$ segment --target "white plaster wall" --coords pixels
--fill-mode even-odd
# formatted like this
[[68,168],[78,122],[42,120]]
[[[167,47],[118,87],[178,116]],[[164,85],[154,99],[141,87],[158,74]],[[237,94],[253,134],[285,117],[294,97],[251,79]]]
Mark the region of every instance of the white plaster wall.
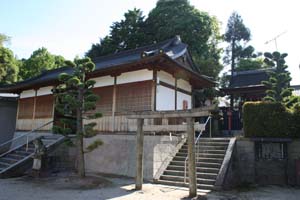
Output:
[[175,110],[175,90],[159,85],[157,87],[156,104],[156,110]]
[[51,86],[47,86],[49,87],[44,87],[39,89],[37,92],[37,96],[40,96],[52,94],[52,91],[51,91],[53,87]]
[[175,78],[170,74],[166,72],[162,71],[158,71],[157,76],[158,80],[161,81],[162,81],[171,85],[175,86]]
[[136,82],[148,80],[152,80],[153,78],[153,71],[147,70],[148,69],[145,69],[141,70],[130,72],[123,73],[119,76],[117,78],[117,84],[121,84],[126,83]]
[[33,90],[27,90],[23,91],[20,95],[20,98],[24,98],[33,97],[35,96],[35,91]]
[[191,109],[192,105],[191,107],[192,98],[191,96],[178,91],[177,92],[177,108],[178,110],[182,110],[183,108],[183,102],[185,99],[188,103],[188,109]]
[[182,79],[178,79],[177,82],[177,87],[190,92],[192,91],[192,87],[190,83],[187,81]]
[[96,82],[97,83],[93,86],[96,87],[94,88],[107,86],[114,85],[114,77],[108,76],[105,76],[101,77],[93,78],[90,80],[95,80]]
[[293,93],[293,95],[300,96],[300,90],[295,90],[291,93]]

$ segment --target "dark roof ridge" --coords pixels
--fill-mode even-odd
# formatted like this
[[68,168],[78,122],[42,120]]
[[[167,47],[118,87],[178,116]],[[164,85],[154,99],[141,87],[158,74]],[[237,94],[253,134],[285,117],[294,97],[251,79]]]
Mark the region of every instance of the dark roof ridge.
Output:
[[265,68],[261,69],[250,70],[242,71],[238,71],[234,72],[233,76],[234,74],[234,76],[239,75],[253,74],[265,72],[272,70],[274,69],[272,68]]
[[56,73],[62,71],[60,72],[64,72],[68,70],[69,69],[73,69],[70,67],[65,67],[67,66],[63,67],[62,67],[54,69],[46,70],[44,71],[40,74],[31,78],[26,79],[21,81],[10,84],[4,85],[0,85],[0,87],[15,86],[15,85],[27,83],[38,79],[48,74]]
[[150,48],[153,48],[161,46],[162,48],[166,48],[167,47],[173,43],[177,41],[181,41],[179,36],[175,36],[175,37],[169,39],[156,43],[151,44],[144,46],[139,47],[134,49],[125,50],[120,52],[115,53],[102,56],[97,57],[93,59],[94,62],[101,61],[112,58],[114,58],[130,54],[134,52],[136,52],[146,50]]

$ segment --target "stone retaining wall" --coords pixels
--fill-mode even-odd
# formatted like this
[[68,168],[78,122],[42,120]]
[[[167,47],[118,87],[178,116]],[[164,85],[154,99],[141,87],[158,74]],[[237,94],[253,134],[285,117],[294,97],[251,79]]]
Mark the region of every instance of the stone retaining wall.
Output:
[[237,138],[236,145],[231,165],[231,171],[228,172],[227,177],[230,181],[230,183],[226,183],[232,187],[244,185],[249,184],[270,185],[300,185],[300,173],[297,178],[296,165],[297,160],[300,160],[300,140],[292,140],[291,142],[287,142],[287,158],[282,160],[267,160],[257,159],[255,155],[255,143],[252,139],[244,138]]

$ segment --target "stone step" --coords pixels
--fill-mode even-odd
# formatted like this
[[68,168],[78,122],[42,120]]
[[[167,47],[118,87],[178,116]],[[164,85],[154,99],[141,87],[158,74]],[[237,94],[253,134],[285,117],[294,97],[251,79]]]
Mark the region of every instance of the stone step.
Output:
[[11,153],[7,155],[4,157],[11,158],[12,158],[20,160],[26,157],[26,156],[14,153]]
[[10,164],[5,162],[0,161],[0,166],[1,168],[5,168],[9,166],[10,166]]
[[[199,161],[197,162],[201,161],[205,161],[203,160],[207,161],[207,159],[212,160],[210,159],[214,160],[218,160],[221,163],[224,157],[224,155],[219,156],[219,155],[210,156],[200,155],[196,157],[196,162]],[[188,157],[176,156],[172,159],[175,161],[185,161],[187,158]]]
[[[219,168],[221,167],[221,163],[217,162],[196,162],[196,167],[206,167]],[[183,161],[171,161],[170,164],[171,165],[183,166],[183,167],[185,166],[185,162]]]
[[[155,183],[160,184],[173,186],[182,187],[187,187],[189,186],[188,183],[179,182],[163,180],[156,180]],[[214,187],[215,186],[201,184],[197,184],[198,192],[207,193],[211,192],[211,191]]]
[[[196,149],[195,156],[197,156],[195,157],[200,156],[200,157],[207,154],[210,155],[221,155],[222,159],[224,156],[226,151],[224,150],[206,150],[208,151],[203,150],[202,152],[198,152]],[[176,156],[186,157],[188,153],[188,152],[189,151],[185,150],[180,149],[178,153],[177,152]]]
[[[221,158],[223,159],[225,155],[226,154],[220,154],[204,153],[196,153],[196,160],[198,157],[202,157],[217,158]],[[181,157],[185,158],[187,157],[187,153],[178,152],[174,158],[175,159],[177,157],[181,158]]]
[[199,141],[212,142],[229,142],[230,140],[230,138],[210,138],[200,137]]
[[[202,157],[197,157],[196,159],[196,163],[202,162],[215,163],[222,164],[223,160],[222,158],[218,158]],[[170,162],[183,162],[176,165],[183,165],[185,164],[185,160],[187,164],[188,162],[188,160],[186,161],[186,157],[174,157],[174,159]]]
[[[198,145],[201,146],[205,145],[208,146],[227,146],[229,144],[229,140],[228,142],[222,142],[208,141],[202,141],[200,140],[196,146]],[[186,145],[187,145],[187,143],[183,144]]]
[[[197,150],[199,149],[195,149],[195,152],[200,153],[210,153],[221,154],[225,154],[226,152],[226,150],[213,150],[201,149]],[[182,153],[187,153],[188,151],[188,149],[180,149],[179,152]]]
[[[200,149],[203,150],[201,149],[212,150],[227,150],[228,145],[210,145],[204,144],[202,145],[196,145],[195,147],[196,149]],[[187,149],[188,147],[187,145],[183,145],[182,148],[183,149]]]
[[[163,174],[160,178],[160,180],[165,180],[179,182],[184,182],[184,177],[180,176],[164,175]],[[213,185],[212,186],[215,184],[215,179],[209,179],[197,178],[197,184]],[[187,176],[186,181],[187,182],[189,182],[189,178]]]
[[22,147],[18,149],[20,150],[24,150],[25,152],[27,148],[27,151],[34,151],[35,150],[34,146],[32,147],[33,146],[28,146],[28,148],[25,147],[27,146],[22,146]]
[[18,160],[19,159],[15,159],[6,157],[2,157],[1,159],[0,157],[0,162],[4,162],[10,164],[16,163]]
[[[205,167],[196,167],[197,172],[213,173],[218,173],[220,169],[219,168]],[[166,170],[179,171],[184,172],[184,166],[170,165],[169,165]],[[187,170],[188,172],[188,169]]]
[[[216,173],[210,173],[200,172],[195,173],[197,174],[197,178],[207,179],[211,179],[216,180],[218,174]],[[163,175],[167,175],[176,176],[184,177],[185,175],[184,171],[169,170],[165,170],[163,174]],[[188,176],[188,172],[187,171],[186,176]]]
[[17,150],[13,152],[16,154],[18,154],[24,156],[28,156],[34,152],[28,151],[27,152],[24,150]]
[[[221,153],[217,152],[214,153],[210,152],[202,152],[200,153],[195,153],[195,156],[201,157],[205,157],[203,155],[208,153],[213,154],[219,155],[221,154],[224,155],[220,157],[224,157],[225,153]],[[175,156],[182,157],[187,157],[188,156],[188,152],[187,151],[185,152],[180,151],[178,152],[177,152]]]

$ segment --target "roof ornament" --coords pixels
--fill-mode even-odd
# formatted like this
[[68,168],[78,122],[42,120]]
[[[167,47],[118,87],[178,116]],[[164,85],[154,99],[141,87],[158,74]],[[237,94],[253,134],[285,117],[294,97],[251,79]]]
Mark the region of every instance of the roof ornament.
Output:
[[176,35],[175,38],[175,39],[173,43],[176,45],[179,45],[177,44],[181,43],[181,39],[180,35]]
[[141,58],[149,57],[150,56],[155,56],[153,55],[157,54],[157,50],[154,50],[150,51],[145,51],[141,52]]

